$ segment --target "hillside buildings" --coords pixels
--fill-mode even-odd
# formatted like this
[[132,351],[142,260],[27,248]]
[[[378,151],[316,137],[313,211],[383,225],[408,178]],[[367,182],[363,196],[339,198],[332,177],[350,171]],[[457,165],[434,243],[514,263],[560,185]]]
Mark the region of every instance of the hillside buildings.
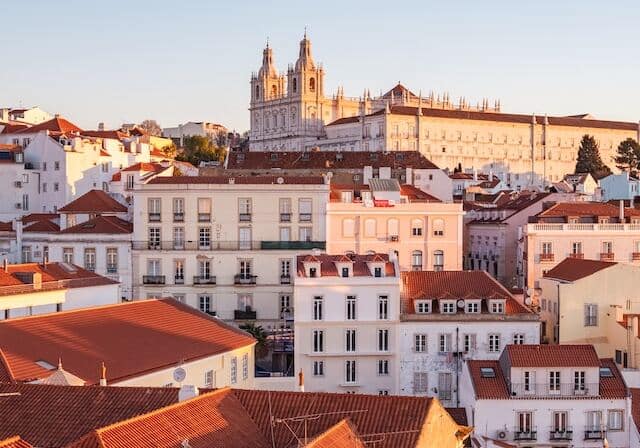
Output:
[[221,138],[226,141],[227,133],[227,129],[220,124],[207,122],[194,122],[190,121],[175,127],[163,128],[162,133],[163,137],[170,138],[177,147],[182,147],[184,144],[184,137],[197,136],[207,137],[214,141]]

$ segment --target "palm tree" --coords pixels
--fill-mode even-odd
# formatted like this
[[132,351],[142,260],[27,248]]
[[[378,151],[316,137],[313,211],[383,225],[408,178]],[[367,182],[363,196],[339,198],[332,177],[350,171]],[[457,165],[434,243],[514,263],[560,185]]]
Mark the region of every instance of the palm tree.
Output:
[[267,355],[269,351],[268,344],[268,337],[267,333],[262,326],[251,323],[247,323],[240,326],[240,329],[250,334],[255,338],[257,342],[255,348],[255,354],[257,359],[261,358]]

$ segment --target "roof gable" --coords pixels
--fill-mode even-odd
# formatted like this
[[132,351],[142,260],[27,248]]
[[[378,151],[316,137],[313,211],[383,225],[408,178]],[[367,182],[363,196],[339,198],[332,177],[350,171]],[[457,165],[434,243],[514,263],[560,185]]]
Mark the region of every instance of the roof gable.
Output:
[[90,191],[65,205],[59,209],[59,212],[72,213],[88,213],[92,214],[103,213],[127,213],[127,208],[104,191],[100,190],[90,190]]
[[543,277],[547,278],[573,282],[592,275],[603,270],[617,265],[617,262],[609,262],[597,260],[584,259],[580,259],[568,257],[562,261],[550,270],[545,273]]

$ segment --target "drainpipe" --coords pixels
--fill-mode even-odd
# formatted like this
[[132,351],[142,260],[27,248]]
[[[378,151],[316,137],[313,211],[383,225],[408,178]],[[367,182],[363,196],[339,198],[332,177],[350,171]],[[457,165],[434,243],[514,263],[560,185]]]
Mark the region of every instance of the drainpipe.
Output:
[[560,291],[560,282],[558,282],[557,285],[557,300],[558,304],[557,325],[557,329],[558,327],[557,334],[557,344],[560,344],[560,318],[561,312]]
[[459,387],[459,371],[460,357],[461,359],[459,348],[459,327],[456,327],[456,407],[460,407],[460,402],[459,398],[460,394]]

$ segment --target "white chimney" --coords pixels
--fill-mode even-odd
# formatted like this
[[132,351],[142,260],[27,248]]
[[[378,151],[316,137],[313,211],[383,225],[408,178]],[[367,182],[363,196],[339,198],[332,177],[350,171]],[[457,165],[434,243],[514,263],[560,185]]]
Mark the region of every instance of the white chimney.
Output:
[[101,375],[99,383],[100,386],[107,386],[106,371],[106,367],[104,362],[102,362],[101,367]]
[[619,203],[619,219],[621,223],[624,223],[624,200],[620,200]]
[[370,179],[373,178],[373,167],[371,166],[364,166],[363,169],[363,183],[364,185],[368,185]]
[[194,398],[199,395],[199,392],[197,388],[193,385],[182,385],[179,390],[178,397],[179,402]]
[[476,168],[474,168],[473,171],[473,180],[475,183],[478,179],[478,173]]
[[104,131],[105,127],[104,122],[99,122],[98,125],[98,130],[100,131]]
[[303,371],[301,368],[298,375],[298,384],[300,392],[304,392],[304,376]]

